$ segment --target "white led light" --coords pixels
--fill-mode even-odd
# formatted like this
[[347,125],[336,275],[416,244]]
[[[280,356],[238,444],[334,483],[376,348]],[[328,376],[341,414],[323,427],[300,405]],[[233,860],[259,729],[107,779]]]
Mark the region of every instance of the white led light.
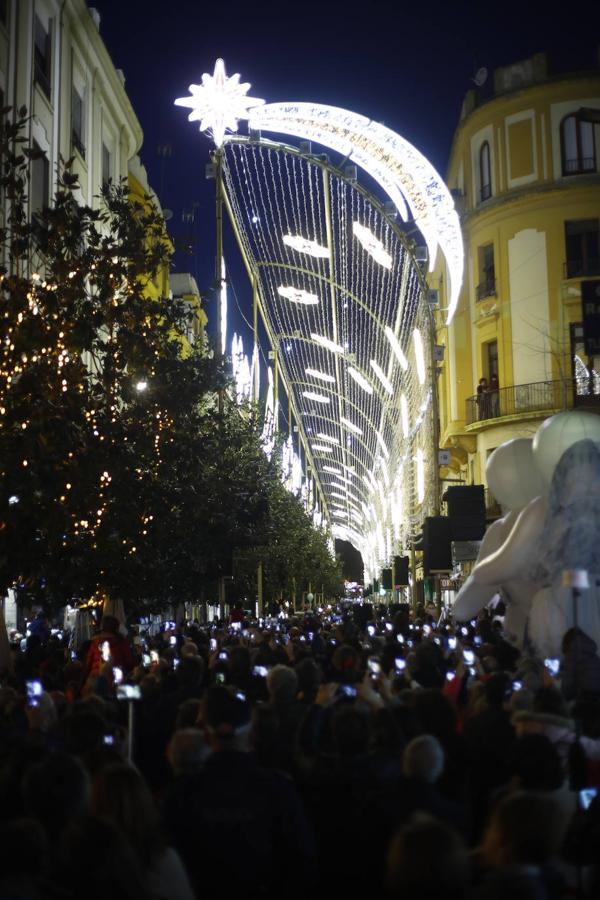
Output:
[[371,385],[363,375],[352,367],[348,366],[347,371],[354,381],[365,391],[369,394],[373,394],[373,389]]
[[324,433],[320,432],[318,434],[317,432],[317,437],[327,442],[337,445],[339,445],[339,440]]
[[393,395],[393,387],[391,383],[385,374],[376,361],[370,359],[370,364],[373,370],[379,379],[384,388],[388,394]]
[[402,394],[400,398],[400,409],[401,413],[402,429],[404,438],[408,438],[410,429],[409,424],[408,405],[407,400],[405,394]]
[[323,468],[324,471],[340,476],[341,474],[340,470],[334,467],[324,465]]
[[320,245],[315,241],[303,238],[304,237],[285,234],[282,239],[284,244],[299,252],[318,258],[329,258],[329,249]]
[[329,383],[335,383],[335,377],[317,370],[310,368],[306,368],[305,371],[307,375],[311,376]]
[[346,499],[346,497],[338,492],[332,491],[331,494],[331,496],[345,501]]
[[333,480],[332,485],[333,486],[342,491],[347,492],[348,492],[348,488],[345,484],[334,481]]
[[385,334],[398,361],[404,371],[408,370],[408,362],[405,355],[395,334],[389,326],[385,326]]
[[422,338],[419,329],[415,328],[413,332],[413,336],[417,371],[419,382],[422,386],[425,382],[426,373],[425,368],[425,362]]
[[303,391],[303,396],[309,399],[319,403],[326,404],[330,404],[330,398],[326,396],[318,394],[314,392],[308,391]]
[[277,293],[284,298],[301,305],[316,305],[320,302],[318,296],[309,292],[289,286],[279,286],[277,289]]
[[135,387],[138,392],[142,393],[146,391],[148,387],[148,382],[145,380],[141,380],[136,383]]
[[384,454],[387,460],[389,458],[389,451],[382,436],[379,432],[375,432],[376,439]]
[[373,258],[377,262],[384,267],[388,269],[392,268],[392,257],[385,250],[383,245],[369,229],[358,222],[354,221],[352,226],[354,235],[363,247]]
[[423,450],[420,447],[416,452],[416,472],[417,494],[417,500],[420,505],[423,501],[425,496],[425,471]]
[[348,517],[348,513],[344,511],[333,510],[331,515],[338,517],[346,518]]
[[349,430],[354,433],[358,435],[362,435],[363,433],[361,429],[349,420],[343,417],[340,417],[340,422]]
[[192,84],[189,86],[190,96],[176,99],[175,105],[192,109],[187,121],[200,121],[200,131],[210,131],[217,148],[223,143],[226,131],[237,131],[237,120],[249,118],[249,110],[263,104],[265,100],[246,96],[250,87],[250,83],[240,83],[240,74],[235,74],[227,78],[223,59],[216,59],[213,75],[206,73],[202,74],[201,85]]
[[339,480],[348,484],[352,484],[352,479],[344,476],[340,473],[338,473]]
[[324,453],[333,453],[333,448],[329,446],[317,444],[312,444],[311,447],[313,451]]
[[344,348],[333,341],[324,336],[313,333],[311,333],[310,336],[312,340],[329,350],[335,353],[345,354]]

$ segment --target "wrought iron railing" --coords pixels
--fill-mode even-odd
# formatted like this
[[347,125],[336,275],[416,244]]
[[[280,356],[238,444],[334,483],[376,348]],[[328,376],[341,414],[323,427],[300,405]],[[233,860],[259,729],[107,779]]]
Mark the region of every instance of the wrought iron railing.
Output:
[[466,424],[469,425],[479,421],[489,420],[506,416],[511,416],[526,412],[532,412],[566,408],[573,405],[573,383],[571,379],[556,380],[517,385],[501,388],[496,391],[487,391],[466,399]]
[[491,276],[487,276],[483,282],[478,285],[477,284],[476,293],[477,300],[479,301],[488,297],[496,295],[496,281],[495,276]]
[[564,278],[574,278],[600,275],[600,258],[593,258],[583,259],[569,259],[564,264]]
[[596,161],[594,157],[578,157],[564,160],[563,167],[563,174],[567,175],[580,174],[584,174],[596,171]]

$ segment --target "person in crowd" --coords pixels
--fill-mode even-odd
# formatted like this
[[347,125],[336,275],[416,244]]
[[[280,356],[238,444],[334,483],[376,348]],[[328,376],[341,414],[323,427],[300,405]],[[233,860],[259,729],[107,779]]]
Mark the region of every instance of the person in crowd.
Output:
[[160,830],[158,813],[153,799],[141,775],[132,766],[122,764],[106,767],[97,774],[92,785],[91,809],[95,815],[116,825],[129,842],[145,878],[147,893],[165,900],[193,900],[194,896],[187,874],[176,851],[165,844]]
[[102,617],[100,631],[92,640],[86,658],[83,677],[84,683],[88,684],[102,674],[105,663],[110,662],[113,668],[117,667],[126,675],[135,667],[135,659],[128,640],[121,634],[119,621],[113,616],[106,615]]
[[[314,888],[315,854],[312,836],[297,793],[292,783],[280,774],[259,768],[251,752],[251,708],[244,695],[233,687],[211,686],[203,698],[202,726],[212,751],[201,772],[180,780],[164,795],[163,820],[165,834],[184,860],[198,896],[221,898],[243,896],[250,899],[303,897]],[[293,878],[289,868],[292,859],[294,865]]]
[[405,825],[391,841],[387,857],[386,880],[387,895],[394,900],[409,898],[413,900],[462,900],[467,897],[469,874],[467,851],[463,841],[454,830],[431,816],[421,813]]

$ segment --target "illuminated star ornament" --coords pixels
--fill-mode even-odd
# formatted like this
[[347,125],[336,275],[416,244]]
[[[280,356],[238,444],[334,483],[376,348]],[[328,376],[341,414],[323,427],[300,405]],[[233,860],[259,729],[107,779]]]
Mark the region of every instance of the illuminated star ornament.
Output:
[[216,146],[220,147],[223,143],[226,131],[236,132],[238,120],[249,118],[249,110],[264,104],[265,100],[246,96],[250,87],[250,83],[240,83],[240,74],[235,74],[230,77],[226,75],[224,61],[217,58],[213,74],[203,73],[201,85],[192,84],[189,86],[190,96],[176,99],[175,105],[192,109],[188,121],[200,121],[200,131],[210,131]]

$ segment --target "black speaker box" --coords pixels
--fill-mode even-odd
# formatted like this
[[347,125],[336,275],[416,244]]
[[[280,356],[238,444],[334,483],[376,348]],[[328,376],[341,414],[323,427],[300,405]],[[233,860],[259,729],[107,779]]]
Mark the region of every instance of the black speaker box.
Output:
[[450,518],[440,516],[438,517],[427,517],[424,522],[423,531],[423,567],[425,576],[438,573],[451,572],[453,568],[451,549],[452,534]]
[[382,570],[381,579],[382,587],[386,590],[393,590],[392,575],[392,568],[386,568]]
[[484,486],[480,485],[471,485],[469,486],[453,486],[448,488],[446,494],[447,500],[448,516],[451,522],[452,541],[464,541],[481,540],[485,534],[486,518]]
[[395,586],[408,586],[409,582],[408,576],[409,574],[409,557],[397,556],[394,559],[394,564]]

